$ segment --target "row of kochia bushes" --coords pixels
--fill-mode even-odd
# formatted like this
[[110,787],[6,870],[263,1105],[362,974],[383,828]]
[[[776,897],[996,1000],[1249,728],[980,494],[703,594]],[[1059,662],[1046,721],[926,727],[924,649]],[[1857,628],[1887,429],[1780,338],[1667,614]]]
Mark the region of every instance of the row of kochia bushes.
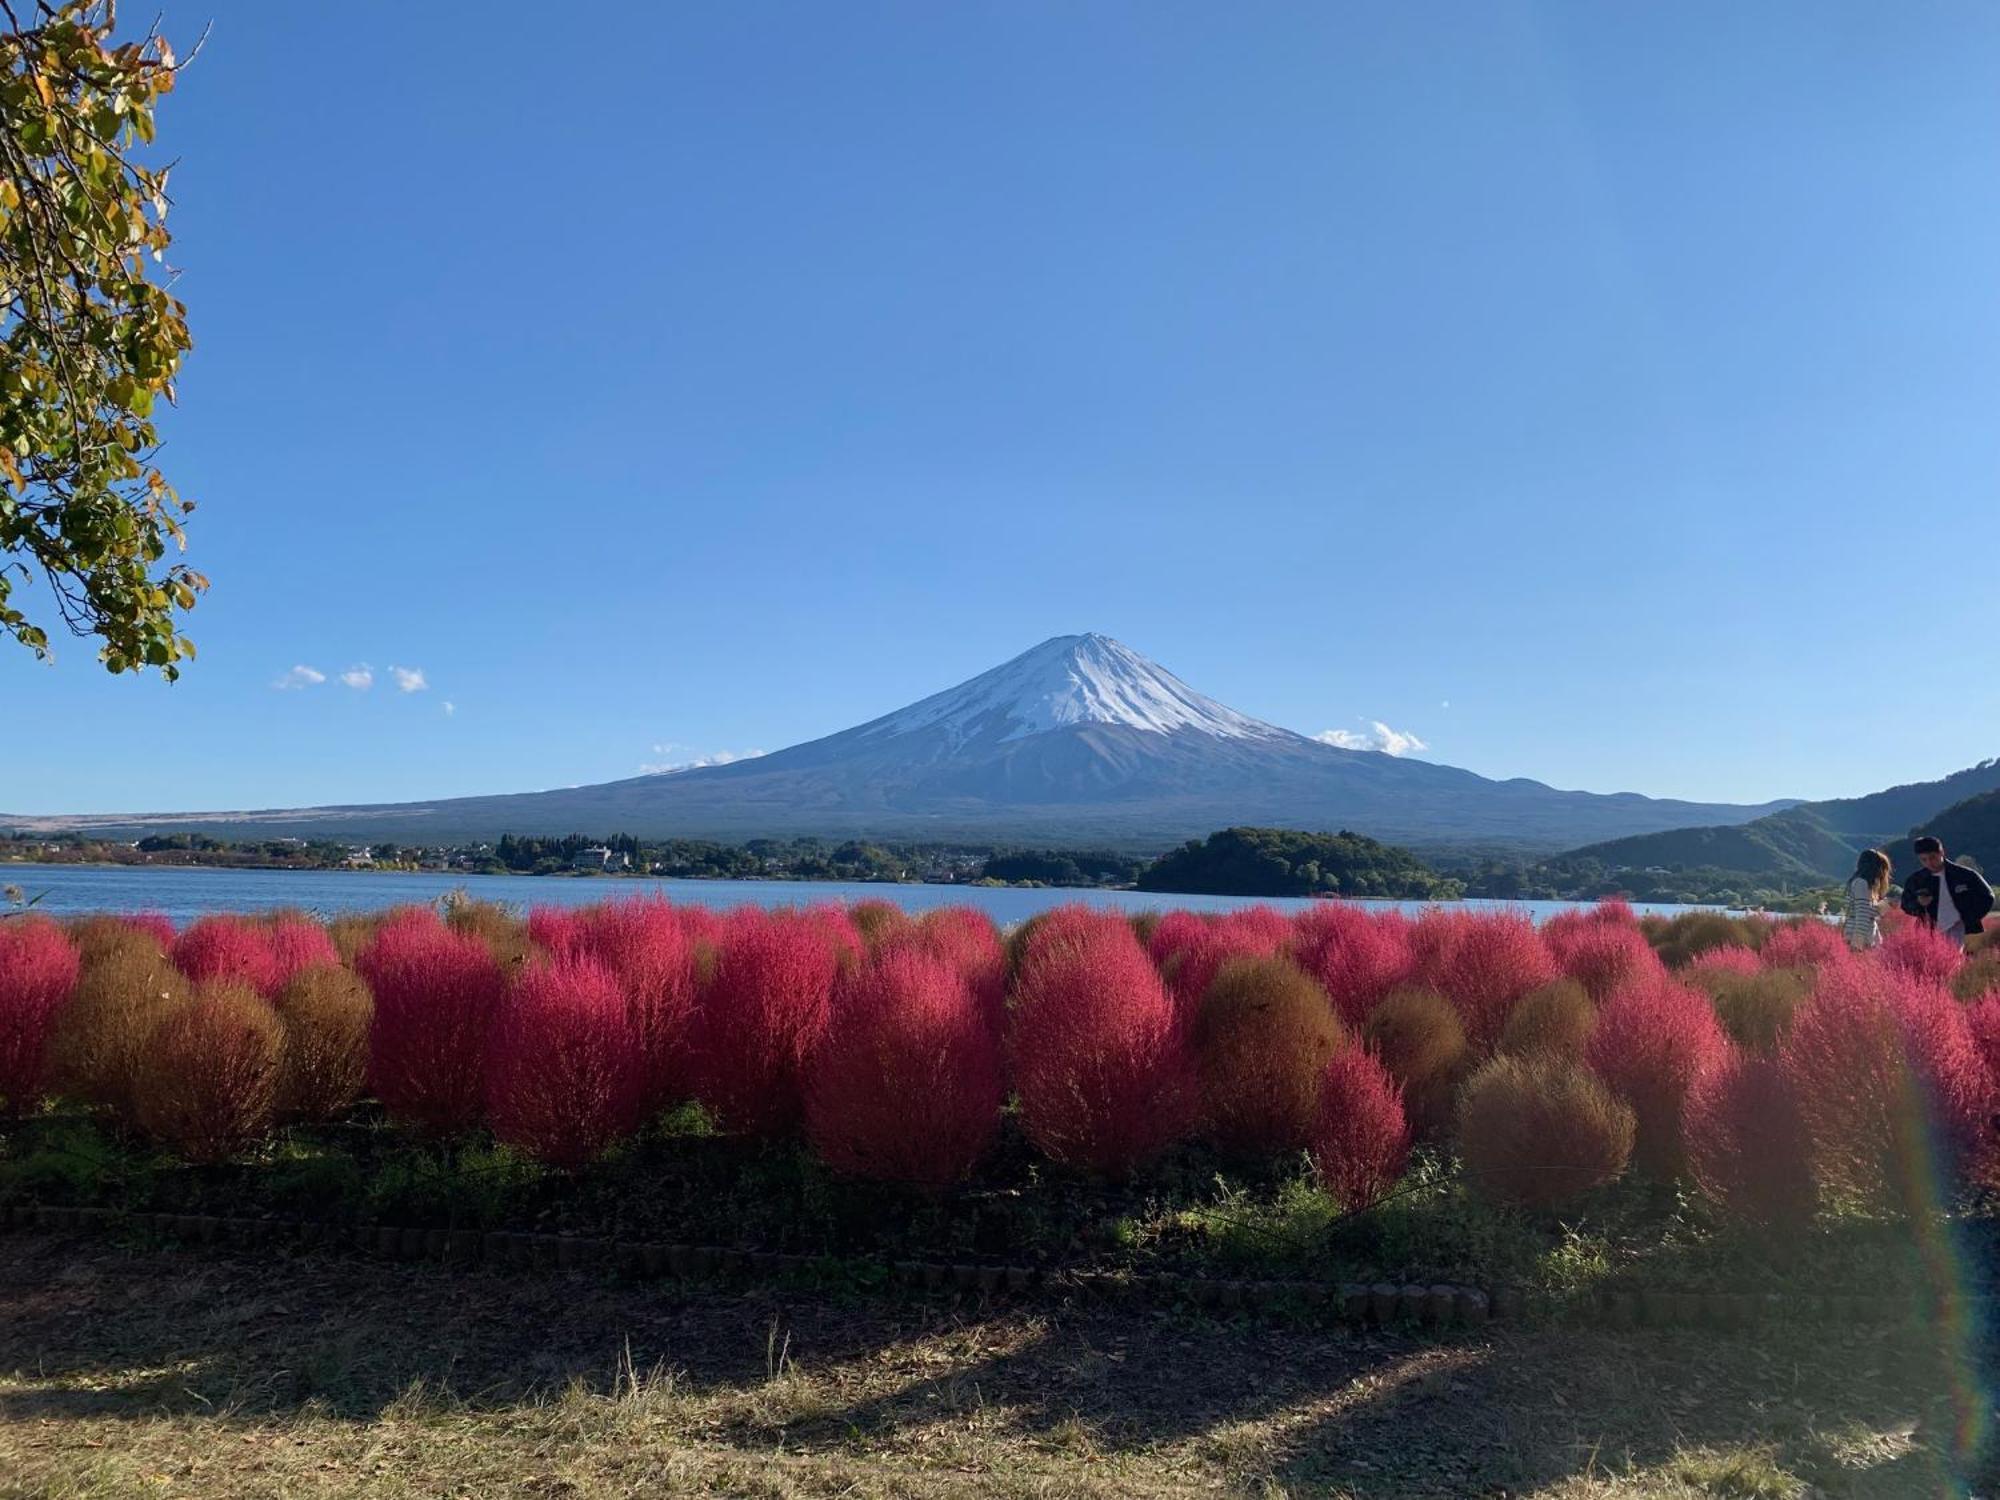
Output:
[[1057,909],[1003,937],[983,914],[957,907],[912,917],[887,904],[724,913],[640,899],[514,916],[479,903],[317,922],[300,915],[202,918],[180,932],[153,916],[0,921],[0,1114],[67,1100],[201,1164],[236,1156],[285,1122],[335,1120],[368,1096],[411,1135],[446,1142],[479,1129],[558,1168],[580,1168],[667,1108],[695,1099],[722,1131],[775,1140],[799,1134],[838,1172],[937,1189],[970,1175],[993,1143],[1011,1099],[1028,1142],[1052,1161],[1117,1177],[1189,1137],[1250,1161],[1307,1153],[1325,1187],[1351,1206],[1373,1202],[1398,1180],[1414,1140],[1454,1147],[1473,1189],[1502,1203],[1555,1204],[1634,1169],[1660,1182],[1691,1181],[1726,1214],[1765,1231],[1795,1226],[1835,1201],[1895,1212],[1923,1211],[1957,1186],[2000,1178],[1991,1120],[2000,1096],[2000,947],[1968,960],[1921,928],[1901,924],[1875,953],[1851,955],[1831,926],[1694,915],[1663,923],[1612,904],[1547,922],[1439,908],[1415,918],[1327,902],[1290,917],[1264,907],[1217,916]]

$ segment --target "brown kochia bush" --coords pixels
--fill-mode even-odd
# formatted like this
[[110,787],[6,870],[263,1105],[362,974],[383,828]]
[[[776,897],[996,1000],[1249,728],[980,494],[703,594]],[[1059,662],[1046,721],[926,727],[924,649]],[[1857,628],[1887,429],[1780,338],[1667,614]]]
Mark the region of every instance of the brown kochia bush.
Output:
[[1287,959],[1235,958],[1224,963],[1202,997],[1193,1022],[1192,1035],[1204,1130],[1224,1149],[1251,1155],[1301,1150],[1313,1139],[1322,1074],[1345,1037],[1328,998],[1318,985]]
[[1420,1138],[1430,1138],[1448,1133],[1455,1108],[1456,1092],[1473,1063],[1472,1048],[1457,1009],[1442,995],[1427,989],[1407,988],[1395,991],[1372,1010],[1364,1026],[1361,1040],[1401,1088],[1405,1114],[1411,1131]]
[[[1989,945],[1968,960],[1952,978],[1951,989],[1956,998],[1967,1003],[1974,1003],[1992,994],[2000,994],[2000,950]],[[2000,931],[2000,925],[1996,925],[1995,931]]]
[[1496,1048],[1500,1054],[1526,1059],[1576,1058],[1582,1054],[1597,1016],[1596,1007],[1581,983],[1565,978],[1525,996],[1509,1017]]
[[1495,1057],[1471,1077],[1461,1095],[1458,1126],[1461,1153],[1473,1190],[1492,1201],[1532,1206],[1550,1206],[1618,1177],[1631,1157],[1635,1128],[1633,1112],[1582,1066],[1566,1061]]
[[1795,1013],[1812,992],[1813,971],[1801,969],[1767,969],[1748,974],[1697,966],[1684,973],[1685,981],[1708,994],[1720,1023],[1735,1044],[1750,1051],[1767,1054],[1773,1052],[1789,1028]]
[[353,913],[336,917],[328,923],[328,933],[343,964],[351,966],[360,952],[372,941],[378,926],[378,914]]
[[1718,912],[1694,912],[1680,915],[1660,925],[1642,924],[1642,929],[1661,960],[1668,968],[1677,969],[1702,953],[1714,948],[1731,945],[1761,947],[1764,926],[1732,918]]
[[[447,905],[444,915],[445,923],[452,931],[480,939],[504,969],[513,969],[526,961],[531,947],[525,920],[500,903],[472,900],[455,900]],[[350,964],[353,958],[344,955]]]
[[189,1002],[172,1010],[154,1026],[141,1049],[142,1066],[135,1082],[136,1121],[146,1133],[194,1163],[215,1163],[234,1154],[269,1130],[275,1114],[284,1030],[270,1004],[245,985],[221,983],[203,986]]
[[344,1113],[359,1098],[365,1083],[373,1005],[368,989],[356,974],[342,966],[316,965],[295,975],[274,1003],[284,1029],[276,1109],[286,1119],[330,1120]]
[[122,938],[100,933],[86,952],[73,996],[55,1019],[48,1040],[48,1084],[50,1091],[72,1100],[108,1109],[124,1124],[132,1121],[134,1085],[142,1066],[141,1049],[152,1029],[169,1013],[188,1002],[192,987],[149,934],[131,931]]

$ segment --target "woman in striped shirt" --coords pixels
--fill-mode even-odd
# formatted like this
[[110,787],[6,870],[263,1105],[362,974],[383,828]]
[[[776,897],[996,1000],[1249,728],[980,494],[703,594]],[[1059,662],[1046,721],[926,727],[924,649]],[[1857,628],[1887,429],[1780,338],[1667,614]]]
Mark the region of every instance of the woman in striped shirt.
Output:
[[1891,880],[1890,862],[1883,851],[1870,848],[1859,854],[1855,871],[1848,884],[1844,932],[1849,948],[1859,951],[1875,947],[1881,942],[1879,914]]

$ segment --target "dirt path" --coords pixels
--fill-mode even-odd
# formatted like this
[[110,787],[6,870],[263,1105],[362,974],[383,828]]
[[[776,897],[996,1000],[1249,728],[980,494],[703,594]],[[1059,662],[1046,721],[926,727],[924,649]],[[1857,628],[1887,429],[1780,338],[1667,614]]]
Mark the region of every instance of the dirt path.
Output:
[[0,1240],[0,1496],[543,1496],[711,1493],[753,1496],[1250,1494],[1389,1496],[1909,1496],[1948,1493],[1940,1452],[1952,1434],[1954,1370],[1927,1338],[1800,1331],[1752,1336],[1506,1332],[1444,1343],[1211,1324],[1174,1315],[1055,1309],[977,1311],[763,1295],[685,1297],[667,1288],[319,1259],[233,1259],[13,1235]]

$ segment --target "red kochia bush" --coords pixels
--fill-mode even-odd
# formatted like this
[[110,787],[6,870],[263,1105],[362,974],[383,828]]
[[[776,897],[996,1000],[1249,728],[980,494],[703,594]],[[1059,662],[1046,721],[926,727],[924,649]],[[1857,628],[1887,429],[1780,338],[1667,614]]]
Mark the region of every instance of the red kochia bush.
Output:
[[996,1037],[1003,1023],[1007,981],[1007,950],[993,922],[983,913],[967,906],[935,908],[918,920],[887,930],[875,943],[878,952],[894,949],[922,953],[946,964],[965,979]]
[[1824,921],[1809,918],[1775,924],[1760,951],[1765,966],[1771,968],[1810,967],[1846,963],[1852,957],[1840,929]]
[[623,994],[643,1065],[642,1110],[647,1114],[691,1090],[696,994],[695,949],[676,910],[663,900],[639,899],[612,903],[586,912],[570,941],[567,955],[591,957],[611,973]]
[[1817,1178],[1825,1187],[1880,1209],[1915,1214],[1931,1211],[1936,1176],[1979,1161],[1993,1088],[1962,1007],[1948,995],[1876,966],[1850,965],[1825,973],[1817,992],[1795,1017],[1778,1054],[1808,1127]]
[[1353,1209],[1376,1203],[1402,1175],[1410,1148],[1410,1133],[1397,1086],[1381,1064],[1361,1048],[1345,1047],[1331,1055],[1322,1074],[1311,1151],[1314,1170],[1323,1187],[1345,1207]]
[[1754,1053],[1734,1052],[1694,1082],[1685,1101],[1683,1125],[1690,1174],[1699,1188],[1723,1213],[1765,1234],[1781,1234],[1803,1228],[1813,1217],[1816,1196],[1811,1170],[1810,1143],[1790,1078],[1775,1059]]
[[340,964],[339,955],[326,929],[316,922],[298,916],[284,915],[272,922],[266,932],[276,978],[272,989],[266,993],[266,998],[273,998],[288,983],[306,969]]
[[1275,953],[1280,943],[1261,921],[1204,920],[1173,947],[1162,962],[1162,975],[1169,992],[1184,1015],[1190,1015],[1198,1006],[1225,965],[1238,960],[1268,957]]
[[356,967],[374,994],[375,1012],[370,1037],[369,1084],[391,1117],[430,1135],[444,1136],[464,1131],[478,1122],[484,1109],[486,1040],[505,987],[502,972],[487,946],[476,937],[451,932],[432,913],[416,912],[385,920],[371,943],[357,956]]
[[1056,1161],[1122,1176],[1179,1135],[1193,1105],[1192,1071],[1175,1009],[1152,963],[1121,917],[1100,918],[1071,909],[1044,920],[1025,949],[1017,973],[1013,1014],[1012,1053],[1023,1128],[1039,1149]]
[[1964,963],[1963,951],[1958,945],[1943,937],[1930,925],[1911,923],[1884,937],[1876,952],[1877,960],[1888,968],[1902,972],[1918,983],[1938,987],[1948,987]]
[[1592,1000],[1600,1004],[1622,988],[1664,976],[1664,969],[1655,953],[1635,925],[1613,920],[1587,921],[1559,926],[1553,922],[1543,928],[1544,939],[1564,976],[1579,982]]
[[540,906],[531,908],[527,921],[527,932],[531,942],[552,955],[568,955],[577,952],[584,924],[582,913],[576,908]]
[[2000,991],[1988,995],[1967,1007],[1966,1016],[1969,1033],[1984,1063],[1989,1080],[2000,1089]]
[[610,970],[593,958],[560,955],[536,960],[521,969],[497,1013],[488,1037],[486,1075],[488,1121],[496,1138],[556,1167],[575,1171],[636,1128],[640,1118],[645,1062],[624,992]]
[[31,1107],[40,1096],[46,1063],[48,1038],[56,1016],[78,985],[80,958],[77,948],[57,924],[38,918],[0,920],[0,1114],[19,1115]]
[[1633,1110],[1635,1125],[1634,1160],[1641,1170],[1660,1180],[1672,1179],[1687,1163],[1681,1129],[1683,1104],[1690,1086],[1728,1055],[1728,1041],[1707,998],[1663,977],[1637,983],[1613,995],[1600,1009],[1585,1051],[1590,1068]]
[[1005,1096],[998,1035],[963,971],[902,941],[884,945],[871,960],[842,977],[836,991],[833,1022],[805,1066],[805,1116],[807,1135],[819,1157],[838,1172],[938,1189],[967,1175],[995,1137]]
[[276,993],[284,979],[268,928],[236,916],[211,916],[198,919],[175,940],[171,952],[172,961],[188,979],[199,985],[211,981],[242,984],[267,997]]
[[725,1129],[767,1137],[781,1134],[798,1124],[802,1109],[800,1069],[825,1032],[841,960],[830,925],[809,913],[742,909],[729,915],[716,946],[714,972],[698,1011],[695,1050],[696,1095]]
[[1374,915],[1358,906],[1328,901],[1315,904],[1295,918],[1288,951],[1294,962],[1321,985],[1342,1021],[1351,1028],[1359,1028],[1389,994],[1410,979],[1414,961],[1410,945],[1411,925],[1395,911]]
[[1554,960],[1528,917],[1509,912],[1463,920],[1462,928],[1442,963],[1440,988],[1459,1010],[1475,1048],[1490,1051],[1512,1008],[1522,997],[1559,977]]

